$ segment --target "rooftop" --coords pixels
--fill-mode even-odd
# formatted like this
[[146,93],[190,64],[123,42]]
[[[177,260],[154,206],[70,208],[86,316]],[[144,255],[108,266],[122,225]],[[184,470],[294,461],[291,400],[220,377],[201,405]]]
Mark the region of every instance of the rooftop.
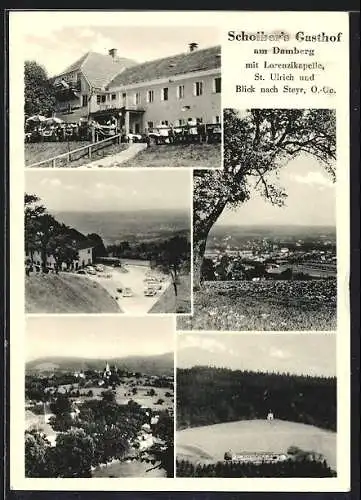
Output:
[[60,73],[57,77],[81,70],[86,78],[93,87],[102,88],[113,78],[127,68],[136,64],[136,62],[128,58],[112,57],[111,55],[107,55],[94,52],[87,52],[87,53]]
[[151,81],[162,78],[167,78],[182,74],[213,69],[221,67],[221,46],[215,46],[209,48],[196,50],[139,64],[134,65],[129,67],[114,77],[107,86],[107,89],[144,82]]

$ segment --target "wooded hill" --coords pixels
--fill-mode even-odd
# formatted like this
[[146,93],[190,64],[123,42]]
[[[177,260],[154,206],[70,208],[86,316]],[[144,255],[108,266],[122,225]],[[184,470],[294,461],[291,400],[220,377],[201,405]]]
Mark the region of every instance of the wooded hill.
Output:
[[179,430],[187,428],[214,424],[231,421],[266,418],[268,411],[272,410],[277,419],[299,422],[335,431],[336,427],[336,378],[302,376],[285,373],[268,373],[233,370],[223,368],[201,367],[194,367],[190,369],[177,369],[177,426]]

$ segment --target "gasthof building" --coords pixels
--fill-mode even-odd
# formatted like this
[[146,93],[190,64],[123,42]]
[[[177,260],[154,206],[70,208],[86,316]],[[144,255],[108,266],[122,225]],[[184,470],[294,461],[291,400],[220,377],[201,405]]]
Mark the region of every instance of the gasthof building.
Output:
[[161,124],[177,127],[184,125],[190,120],[205,124],[221,123],[221,47],[217,46],[202,49],[192,42],[184,53],[138,64],[129,59],[118,57],[116,49],[110,49],[107,55],[89,52],[52,80],[57,90],[57,116],[68,122],[75,122],[82,118],[92,118],[100,122],[116,118],[119,129],[127,133],[144,133]]

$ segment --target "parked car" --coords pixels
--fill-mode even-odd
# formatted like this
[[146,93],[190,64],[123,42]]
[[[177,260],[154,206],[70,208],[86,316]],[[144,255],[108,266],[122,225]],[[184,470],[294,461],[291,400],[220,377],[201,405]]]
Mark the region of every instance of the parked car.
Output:
[[99,264],[98,264],[95,266],[95,270],[99,272],[104,272],[105,269],[103,265]]
[[91,266],[87,266],[86,268],[86,272],[91,275],[96,275],[97,273],[95,268]]
[[130,290],[132,289],[127,287],[125,288],[124,289],[122,293],[122,297],[132,297],[134,295],[132,290]]
[[87,274],[85,270],[83,269],[81,269],[77,271],[77,275],[78,274],[86,275]]
[[146,287],[144,290],[144,296],[149,297],[151,297],[155,296],[157,292],[155,288],[153,287]]

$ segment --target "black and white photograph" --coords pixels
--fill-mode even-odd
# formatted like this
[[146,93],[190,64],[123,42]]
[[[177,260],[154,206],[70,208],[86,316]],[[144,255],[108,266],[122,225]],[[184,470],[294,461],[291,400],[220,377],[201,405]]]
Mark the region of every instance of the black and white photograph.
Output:
[[167,313],[190,314],[192,310],[191,289],[191,198],[192,182],[189,170],[128,170],[101,172],[58,170],[26,171],[24,202],[25,236],[25,313],[121,313],[134,316],[141,316],[148,313],[162,314]]
[[173,477],[174,459],[173,445],[174,437],[174,336],[169,318],[152,318],[98,317],[43,317],[28,318],[26,325],[25,406],[25,475],[29,478],[70,478]]
[[211,478],[297,478],[301,477],[316,478],[336,477],[336,453],[336,334],[249,334],[201,334],[185,333],[178,336],[176,384],[177,388],[176,411],[177,424],[176,441],[176,477]]
[[248,331],[277,330],[327,331],[336,329],[337,303],[336,214],[336,118],[334,109],[254,109],[246,110],[224,109],[224,171],[194,171],[193,206],[194,316],[178,318],[179,330],[209,330]]
[[184,167],[221,168],[221,50],[218,31],[216,27],[144,26],[58,26],[56,13],[49,13],[45,32],[34,32],[30,24],[24,36],[25,125],[25,167],[82,167],[87,168],[110,167]]

